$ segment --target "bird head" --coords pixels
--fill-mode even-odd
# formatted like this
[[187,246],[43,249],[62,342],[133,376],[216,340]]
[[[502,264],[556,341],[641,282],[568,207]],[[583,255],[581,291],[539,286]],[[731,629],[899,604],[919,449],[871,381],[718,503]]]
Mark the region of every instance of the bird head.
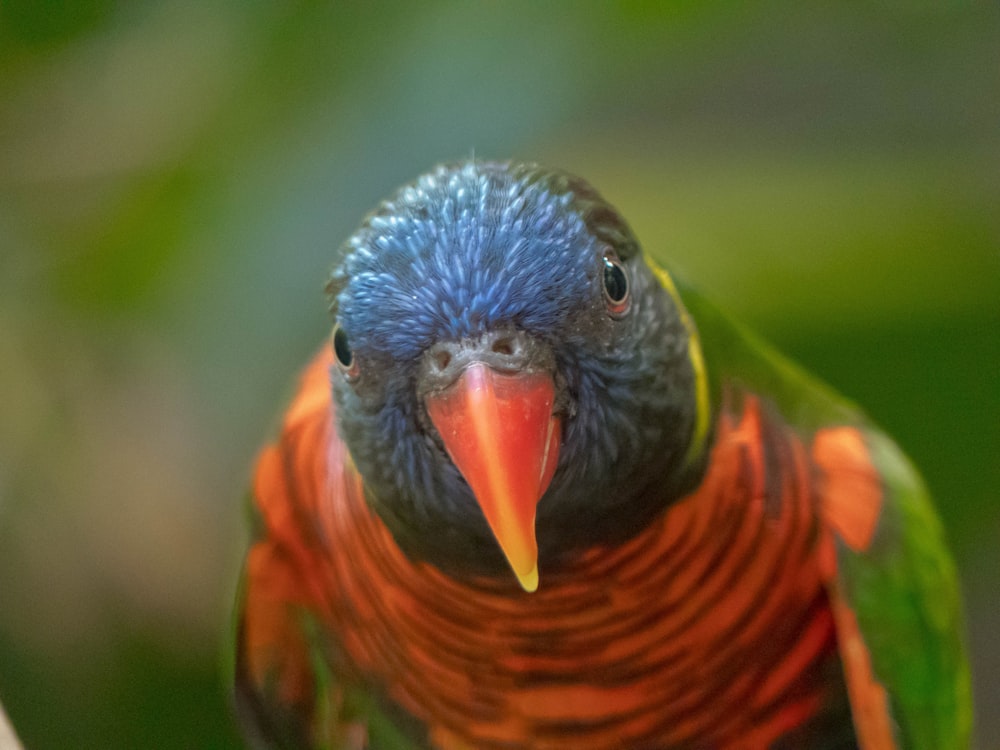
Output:
[[332,343],[337,364],[332,377],[339,430],[365,483],[366,498],[407,553],[455,574],[500,575],[509,567],[527,592],[537,588],[539,569],[554,569],[583,547],[628,538],[690,486],[701,465],[692,448],[699,439],[700,354],[695,330],[671,284],[661,284],[622,217],[583,180],[533,165],[470,161],[440,167],[402,188],[370,214],[349,240],[327,286],[335,322]]

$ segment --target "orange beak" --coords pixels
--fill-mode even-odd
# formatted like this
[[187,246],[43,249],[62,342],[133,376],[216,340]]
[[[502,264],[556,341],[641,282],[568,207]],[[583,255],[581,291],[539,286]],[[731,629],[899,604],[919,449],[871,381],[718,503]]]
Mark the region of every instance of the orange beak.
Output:
[[532,593],[538,587],[538,549],[535,534],[536,507],[551,480],[557,463],[560,440],[560,420],[552,414],[556,391],[551,375],[536,372],[509,374],[501,373],[482,363],[472,363],[446,390],[426,397],[427,412],[440,435],[452,460],[470,486],[499,545],[524,590]]

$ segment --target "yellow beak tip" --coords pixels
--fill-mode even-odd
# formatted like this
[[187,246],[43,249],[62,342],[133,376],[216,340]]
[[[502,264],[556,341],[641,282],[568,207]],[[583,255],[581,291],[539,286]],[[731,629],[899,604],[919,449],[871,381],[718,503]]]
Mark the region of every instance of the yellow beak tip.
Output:
[[537,565],[536,565],[527,573],[523,574],[515,571],[517,577],[520,584],[524,590],[529,593],[533,593],[538,589],[539,577]]

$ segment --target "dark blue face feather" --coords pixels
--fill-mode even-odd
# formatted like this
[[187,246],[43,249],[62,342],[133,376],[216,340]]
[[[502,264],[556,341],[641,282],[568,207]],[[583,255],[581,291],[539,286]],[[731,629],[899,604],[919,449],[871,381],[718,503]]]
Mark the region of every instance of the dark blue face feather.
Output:
[[[351,379],[335,371],[333,383],[341,432],[364,479],[370,500],[405,549],[444,567],[507,573],[506,565],[466,484],[447,458],[415,392],[419,358],[433,343],[478,336],[491,329],[516,328],[547,344],[553,351],[565,414],[559,468],[538,509],[537,532],[542,566],[585,544],[626,536],[673,500],[690,479],[680,467],[694,420],[693,377],[687,355],[687,337],[671,298],[652,277],[625,222],[588,185],[577,178],[527,165],[468,162],[437,168],[383,203],[345,244],[344,257],[329,283],[333,311],[355,357]],[[625,314],[612,314],[602,286],[609,250],[621,259],[629,278],[631,303]]]
[[458,170],[439,170],[423,177],[382,207],[350,241],[341,272],[350,281],[338,297],[338,317],[356,352],[385,353],[399,360],[413,360],[436,341],[474,336],[499,325],[511,324],[543,336],[559,328],[572,311],[589,302],[601,247],[577,214],[567,209],[573,194],[555,195],[536,184],[513,178],[509,172],[468,164]]

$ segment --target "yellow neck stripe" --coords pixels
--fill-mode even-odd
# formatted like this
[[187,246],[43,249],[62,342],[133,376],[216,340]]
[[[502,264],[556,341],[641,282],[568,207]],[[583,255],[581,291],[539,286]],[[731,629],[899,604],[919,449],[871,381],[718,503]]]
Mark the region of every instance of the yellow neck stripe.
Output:
[[682,322],[688,334],[688,355],[695,378],[696,418],[691,442],[685,456],[685,462],[688,466],[701,455],[708,434],[711,412],[707,374],[699,334],[693,320],[683,303],[676,287],[669,273],[655,264],[647,255],[646,262],[664,289],[670,294],[681,317]]

